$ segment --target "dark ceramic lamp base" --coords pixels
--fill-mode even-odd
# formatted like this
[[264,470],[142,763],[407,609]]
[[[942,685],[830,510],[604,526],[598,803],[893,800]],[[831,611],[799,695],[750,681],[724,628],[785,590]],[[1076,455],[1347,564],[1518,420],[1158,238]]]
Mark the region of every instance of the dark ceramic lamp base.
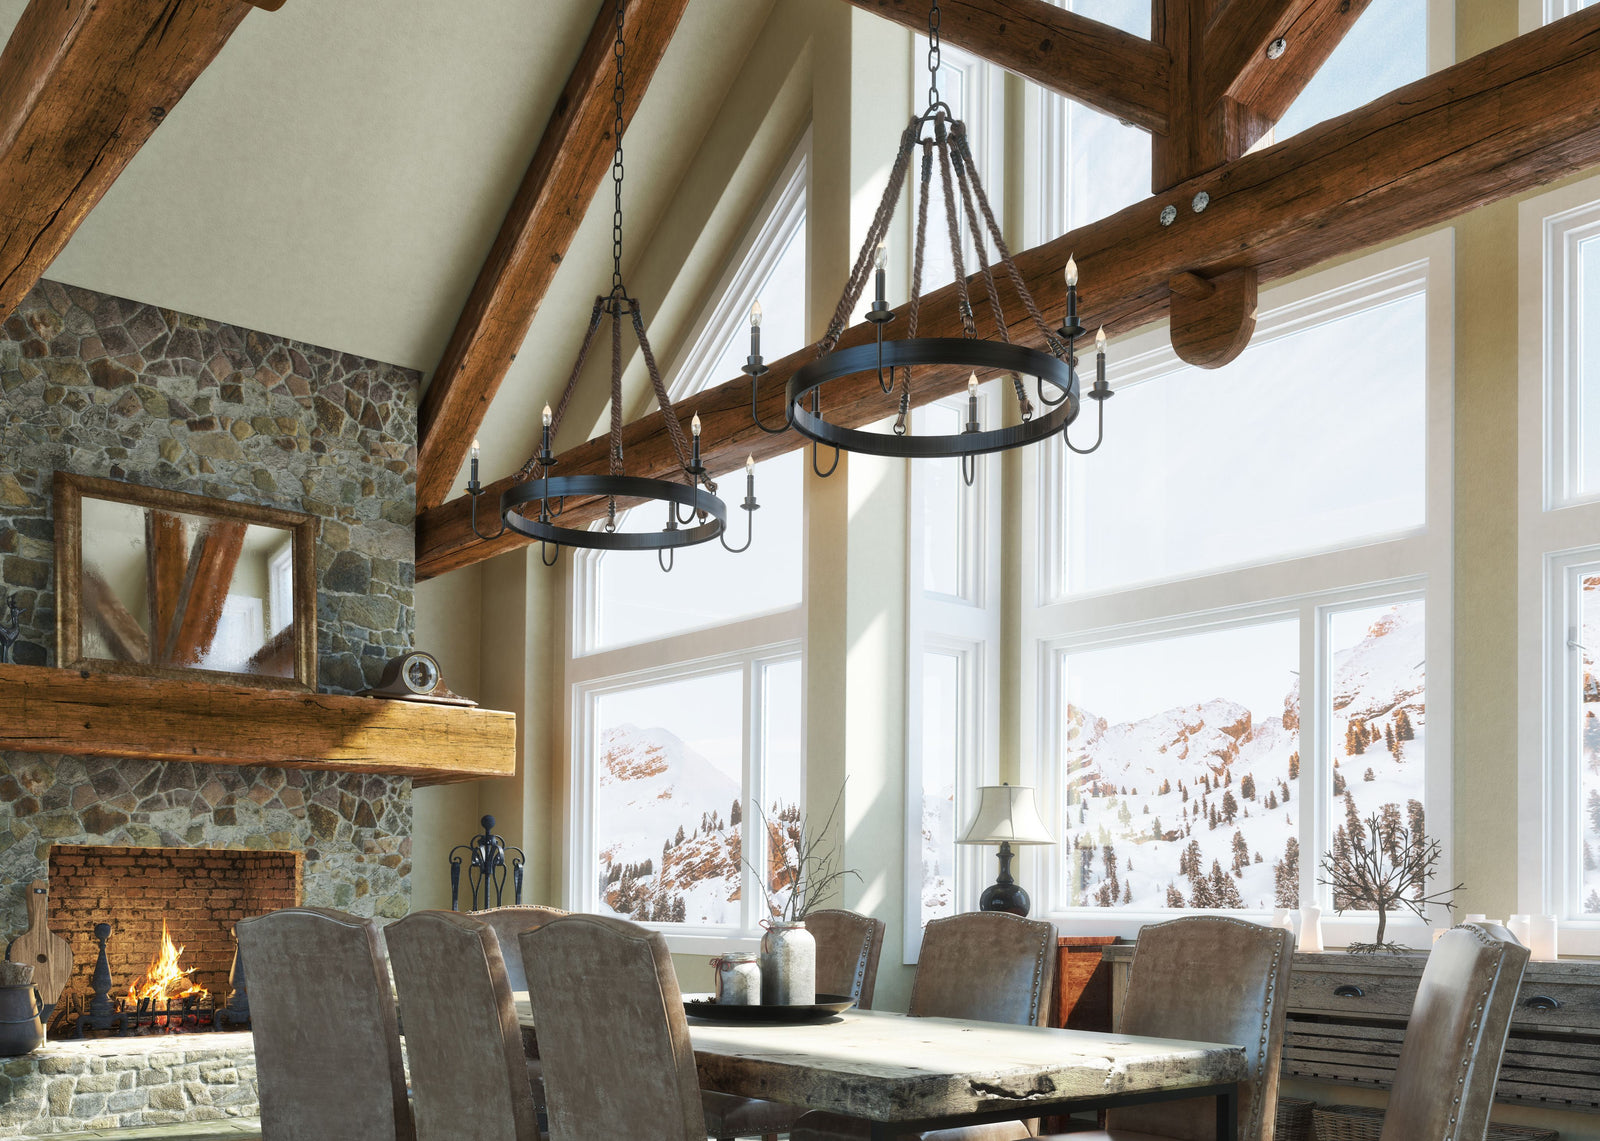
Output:
[[981,911],[994,911],[1011,913],[1023,917],[1029,914],[1031,903],[1028,893],[1014,881],[1010,871],[1010,866],[1013,855],[1009,842],[1002,842],[997,857],[1000,863],[1000,870],[997,882],[986,889],[980,897],[979,906]]

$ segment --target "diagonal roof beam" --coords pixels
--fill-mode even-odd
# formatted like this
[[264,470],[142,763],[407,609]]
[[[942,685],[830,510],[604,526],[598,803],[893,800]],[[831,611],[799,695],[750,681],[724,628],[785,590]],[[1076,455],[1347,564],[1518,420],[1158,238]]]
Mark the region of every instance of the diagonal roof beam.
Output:
[[[163,119],[212,60],[253,6],[240,0],[31,0],[0,54],[0,320],[12,312]],[[284,0],[255,0],[257,8],[278,8]]]
[[[1159,45],[1041,0],[941,0],[941,39],[1063,95],[1159,135],[1168,131],[1169,54]],[[923,33],[927,29],[929,6],[926,0],[848,0],[855,6]]]
[[[441,504],[450,490],[490,404],[523,343],[538,308],[598,188],[610,169],[613,151],[614,9],[610,0],[602,0],[596,20],[477,279],[423,399],[419,416],[418,511]],[[625,15],[627,76],[625,116],[630,123],[689,0],[629,0]]]
[[[1378,100],[1018,256],[1026,282],[1046,314],[1058,315],[1065,299],[1060,269],[1071,251],[1080,264],[1088,314],[1119,335],[1168,314],[1174,277],[1201,268],[1214,275],[1251,268],[1263,282],[1277,279],[1549,183],[1600,162],[1600,6],[1593,6],[1393,92]],[[691,404],[705,424],[705,462],[713,473],[735,470],[748,453],[762,460],[802,446],[799,435],[765,436],[750,423],[750,382],[741,376],[697,396]],[[423,514],[418,521],[418,578],[432,577],[523,545],[514,535],[482,543],[471,534],[466,496]],[[824,403],[831,421],[862,427],[893,412],[873,375],[831,382]],[[678,469],[659,412],[626,427],[630,473],[675,479]],[[773,363],[761,386],[761,413],[769,424],[782,415],[784,384],[815,352],[806,349]],[[960,336],[955,287],[951,285],[924,298],[920,323],[923,336]],[[967,370],[919,371],[912,402],[919,405],[960,390]],[[559,470],[567,475],[606,470],[606,439],[602,437],[561,454]],[[1039,345],[1008,287],[1001,286],[1015,342]],[[602,504],[568,502],[563,520],[568,526],[601,517]],[[485,523],[492,526],[498,495],[513,483],[503,479],[485,489]],[[841,345],[869,342],[873,328],[863,323],[848,331]],[[1202,189],[1212,198],[1204,214],[1191,213],[1189,202]],[[1162,228],[1157,215],[1166,204],[1178,207],[1178,222]]]
[[[1275,123],[1286,111],[1368,7],[1370,0],[1230,0],[1203,31],[1201,92],[1206,106],[1226,98],[1250,108],[1257,114]],[[1282,54],[1272,54],[1272,45],[1282,39]]]

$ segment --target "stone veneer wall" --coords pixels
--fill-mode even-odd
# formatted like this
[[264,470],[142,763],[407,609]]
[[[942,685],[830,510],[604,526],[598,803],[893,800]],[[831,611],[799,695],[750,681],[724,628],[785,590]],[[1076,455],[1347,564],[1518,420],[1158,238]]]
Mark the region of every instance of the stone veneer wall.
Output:
[[[56,469],[314,513],[323,520],[317,557],[319,680],[324,691],[354,692],[375,681],[385,661],[413,644],[414,484],[418,374],[405,369],[45,280],[0,327],[0,619],[7,591],[22,604],[19,664],[54,665],[52,476]],[[222,766],[0,752],[0,934],[15,934],[25,927],[24,884],[44,876],[51,843],[267,848],[304,851],[305,903],[385,917],[403,916],[410,903],[410,779]],[[87,954],[88,933],[71,934],[75,955]]]

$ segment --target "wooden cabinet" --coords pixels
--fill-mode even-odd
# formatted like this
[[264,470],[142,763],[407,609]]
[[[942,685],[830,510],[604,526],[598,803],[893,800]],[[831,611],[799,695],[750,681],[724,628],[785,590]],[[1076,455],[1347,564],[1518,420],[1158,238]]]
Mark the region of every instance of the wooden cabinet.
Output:
[[[1283,1060],[1285,1076],[1387,1089],[1393,1074],[1426,955],[1356,956],[1343,953],[1295,954]],[[1600,960],[1570,960],[1527,964],[1497,1086],[1497,1101],[1600,1113]],[[1119,1012],[1134,948],[1132,944],[1104,948],[1103,957],[1112,969],[1113,1009]]]

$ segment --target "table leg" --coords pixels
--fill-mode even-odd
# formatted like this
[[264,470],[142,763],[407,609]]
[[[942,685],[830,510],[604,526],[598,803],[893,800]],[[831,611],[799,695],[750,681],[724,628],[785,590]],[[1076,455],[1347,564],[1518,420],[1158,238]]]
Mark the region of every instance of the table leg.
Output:
[[1238,1141],[1238,1085],[1232,1085],[1216,1097],[1216,1136],[1219,1141]]

